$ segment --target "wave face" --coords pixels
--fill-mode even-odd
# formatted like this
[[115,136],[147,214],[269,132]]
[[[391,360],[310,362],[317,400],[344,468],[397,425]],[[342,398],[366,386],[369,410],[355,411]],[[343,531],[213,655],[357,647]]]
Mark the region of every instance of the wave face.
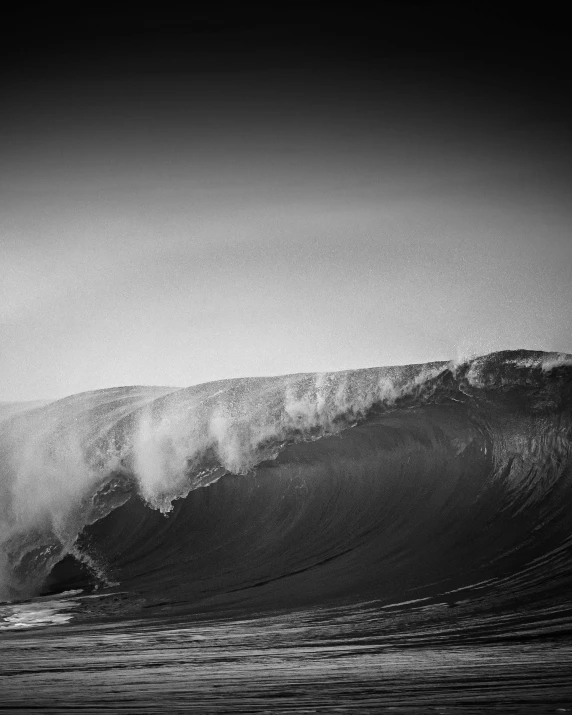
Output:
[[453,602],[468,595],[494,591],[498,599],[548,603],[563,596],[572,587],[570,506],[572,501],[572,356],[509,350],[460,363],[440,363],[317,374],[221,381],[184,389],[139,387],[119,388],[76,395],[54,403],[0,407],[1,497],[1,595],[4,600],[64,589],[79,578],[80,566],[70,577],[69,560],[82,567],[87,581],[116,584],[143,597],[149,606],[175,609],[278,608],[302,605],[380,600],[387,604],[436,598]]

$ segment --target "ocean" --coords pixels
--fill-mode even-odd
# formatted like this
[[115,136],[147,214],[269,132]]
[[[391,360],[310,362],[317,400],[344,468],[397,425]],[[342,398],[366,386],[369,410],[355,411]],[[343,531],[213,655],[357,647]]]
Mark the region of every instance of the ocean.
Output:
[[506,713],[572,712],[572,355],[521,350],[499,352],[465,360],[325,373],[223,380],[187,388],[131,386],[98,390],[47,403],[0,404],[0,711],[77,712],[307,713],[311,712]]

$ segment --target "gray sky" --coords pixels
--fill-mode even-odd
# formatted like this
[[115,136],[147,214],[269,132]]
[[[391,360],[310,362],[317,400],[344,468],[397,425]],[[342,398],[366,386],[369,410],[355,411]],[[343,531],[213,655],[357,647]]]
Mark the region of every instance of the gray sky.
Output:
[[0,140],[0,401],[54,398],[86,390],[126,384],[186,385],[227,377],[332,370],[443,359],[507,348],[572,351],[572,262],[569,139],[555,112],[528,117],[519,101],[492,92],[484,99],[477,89],[437,81],[428,72],[369,73],[354,67],[344,75],[250,70],[236,74],[99,75],[88,79],[61,75],[11,85]]

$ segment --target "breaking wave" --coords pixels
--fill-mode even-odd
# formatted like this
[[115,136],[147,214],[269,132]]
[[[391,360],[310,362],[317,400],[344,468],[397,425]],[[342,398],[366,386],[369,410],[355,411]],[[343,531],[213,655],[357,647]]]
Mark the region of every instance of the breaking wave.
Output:
[[468,589],[495,588],[509,597],[545,599],[571,586],[572,398],[572,356],[552,353],[507,350],[455,364],[444,362],[319,374],[226,380],[188,388],[122,387],[80,394],[47,404],[0,405],[0,597],[9,600],[69,586],[70,576],[62,565],[73,560],[94,584],[118,583],[153,602],[197,608],[250,605],[262,608],[345,599],[417,600]]

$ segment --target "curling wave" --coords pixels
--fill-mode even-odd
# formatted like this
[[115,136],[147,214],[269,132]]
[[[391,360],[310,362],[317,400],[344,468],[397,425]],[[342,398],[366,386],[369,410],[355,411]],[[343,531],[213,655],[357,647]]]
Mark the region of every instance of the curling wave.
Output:
[[572,586],[570,509],[572,490],[572,357],[550,353],[508,350],[458,364],[440,363],[341,372],[221,381],[184,389],[129,387],[80,394],[47,405],[7,406],[0,412],[1,489],[0,576],[3,599],[68,587],[80,573],[63,566],[73,560],[93,583],[114,581],[158,606],[205,609],[244,606],[266,608],[345,600],[415,601],[475,589],[494,589],[505,598],[546,599]]

